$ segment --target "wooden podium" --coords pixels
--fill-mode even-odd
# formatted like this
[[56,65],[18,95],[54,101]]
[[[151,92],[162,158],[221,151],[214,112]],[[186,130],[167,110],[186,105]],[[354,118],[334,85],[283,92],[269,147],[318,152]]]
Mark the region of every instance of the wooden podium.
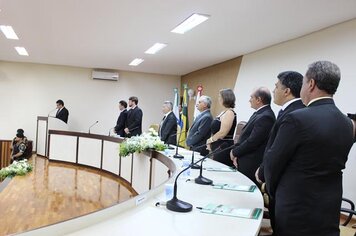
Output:
[[61,120],[54,117],[46,116],[39,116],[37,117],[36,138],[36,154],[41,156],[48,157],[48,132],[49,130],[53,130],[68,131],[68,125],[64,122]]

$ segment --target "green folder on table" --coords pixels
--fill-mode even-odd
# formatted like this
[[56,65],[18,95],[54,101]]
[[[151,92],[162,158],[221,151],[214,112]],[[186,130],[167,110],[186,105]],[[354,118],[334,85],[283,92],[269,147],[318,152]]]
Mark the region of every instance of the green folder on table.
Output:
[[247,208],[239,208],[232,206],[220,204],[209,204],[199,210],[203,213],[220,215],[236,217],[251,219],[258,219],[261,213],[262,213],[262,209],[258,208],[249,209]]
[[213,188],[218,189],[228,190],[237,191],[248,192],[252,192],[256,189],[256,185],[239,185],[235,184],[219,183],[214,183],[213,186]]

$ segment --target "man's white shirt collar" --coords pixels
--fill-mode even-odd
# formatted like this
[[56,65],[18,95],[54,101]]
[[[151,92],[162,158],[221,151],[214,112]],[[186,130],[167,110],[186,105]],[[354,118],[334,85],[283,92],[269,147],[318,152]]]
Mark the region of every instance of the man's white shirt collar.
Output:
[[263,108],[267,106],[269,106],[269,104],[265,105],[264,105],[259,108],[254,112],[256,112]]
[[291,100],[282,105],[281,110],[283,111],[291,104],[296,101],[301,100],[301,98],[295,98]]

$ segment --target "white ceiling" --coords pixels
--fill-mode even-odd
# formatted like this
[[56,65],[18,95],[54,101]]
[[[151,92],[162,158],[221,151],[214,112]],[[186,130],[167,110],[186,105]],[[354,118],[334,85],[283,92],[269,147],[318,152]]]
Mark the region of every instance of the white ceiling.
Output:
[[[0,39],[0,60],[51,64],[95,68],[104,68],[164,74],[181,75],[285,41],[290,40],[356,17],[356,0],[0,0],[0,25],[11,25],[21,40],[8,40],[1,32]],[[193,13],[202,13],[211,15],[210,19],[184,35],[174,34],[169,31]],[[167,47],[155,55],[144,54],[145,50],[157,42],[168,43]],[[24,46],[29,53],[29,57],[18,56],[13,46]],[[146,59],[140,66],[132,67],[127,65],[136,57]]]

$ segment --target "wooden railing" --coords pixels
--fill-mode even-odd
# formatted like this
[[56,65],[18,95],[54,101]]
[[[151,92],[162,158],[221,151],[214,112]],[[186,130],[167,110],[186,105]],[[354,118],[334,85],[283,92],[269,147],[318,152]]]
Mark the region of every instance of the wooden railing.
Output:
[[11,140],[0,140],[0,169],[4,167],[7,167],[10,163],[11,157],[10,159],[11,151],[10,147],[11,145]]

